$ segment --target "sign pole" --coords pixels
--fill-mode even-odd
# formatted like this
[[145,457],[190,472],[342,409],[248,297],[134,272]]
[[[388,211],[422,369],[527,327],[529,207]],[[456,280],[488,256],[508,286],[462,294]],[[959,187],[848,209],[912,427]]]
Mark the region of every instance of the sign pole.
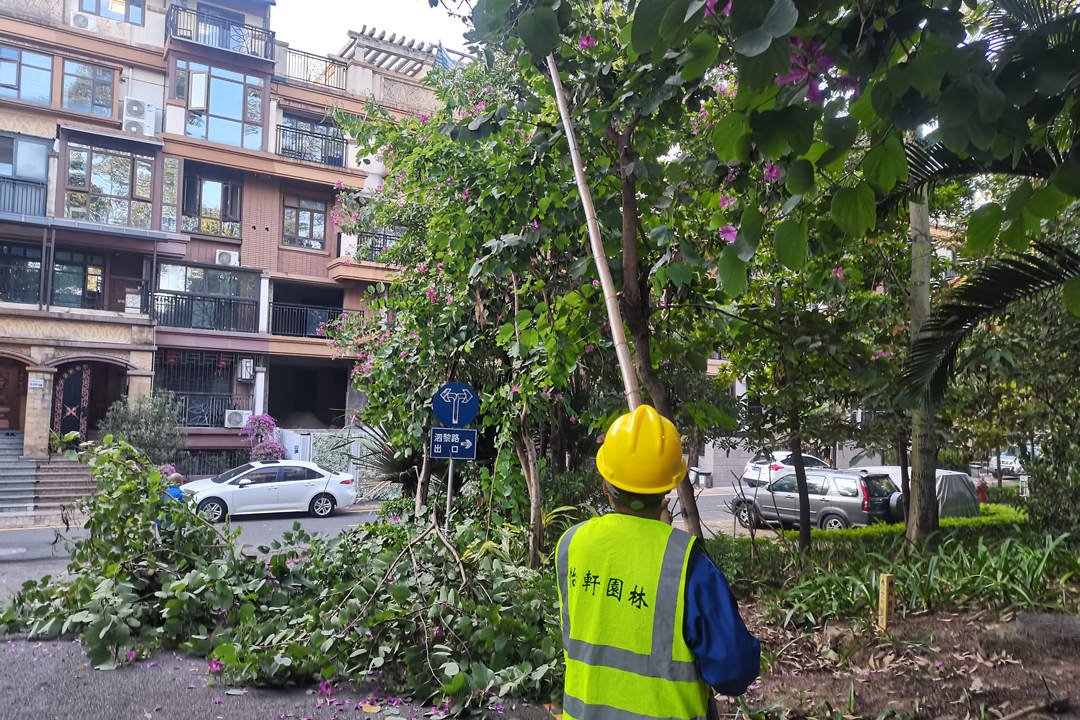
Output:
[[452,457],[449,462],[447,489],[446,509],[445,518],[445,527],[446,531],[449,531],[452,505],[454,466],[454,460]]

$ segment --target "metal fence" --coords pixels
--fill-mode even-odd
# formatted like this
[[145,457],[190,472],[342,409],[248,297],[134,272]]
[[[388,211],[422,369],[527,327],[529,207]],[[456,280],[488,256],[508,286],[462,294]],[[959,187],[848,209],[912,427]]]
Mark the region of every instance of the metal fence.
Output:
[[46,184],[5,177],[0,177],[0,212],[37,216],[44,216],[46,209],[46,197],[47,193]]
[[388,233],[366,232],[358,232],[358,258],[373,262],[384,262],[381,258],[382,253],[389,248],[399,239],[398,235]]
[[188,392],[177,392],[173,394],[183,409],[182,416],[186,427],[224,427],[226,413],[230,410],[250,410],[252,406],[252,396],[214,393]]
[[28,267],[24,265],[0,265],[0,301],[20,303],[38,303],[40,288],[40,269]]
[[345,91],[346,87],[346,63],[296,50],[288,49],[286,55],[286,77]]
[[247,463],[250,458],[250,450],[245,448],[221,450],[197,450],[183,451],[176,459],[175,464],[176,470],[188,480],[198,476],[213,476]]
[[275,32],[261,28],[233,21],[215,14],[186,9],[173,4],[168,11],[166,27],[167,36],[265,59],[273,59]]
[[338,167],[344,167],[345,161],[345,148],[346,144],[344,138],[315,133],[279,124],[277,128],[277,139],[278,155],[315,162]]
[[358,314],[362,317],[362,311],[346,310],[339,308],[280,302],[273,302],[271,306],[271,334],[299,337],[321,337],[325,335],[324,328],[327,323],[344,315],[353,315]]
[[255,333],[258,329],[258,305],[254,299],[197,296],[170,292],[159,291],[155,293],[154,309],[157,322],[161,325],[175,327],[194,328]]

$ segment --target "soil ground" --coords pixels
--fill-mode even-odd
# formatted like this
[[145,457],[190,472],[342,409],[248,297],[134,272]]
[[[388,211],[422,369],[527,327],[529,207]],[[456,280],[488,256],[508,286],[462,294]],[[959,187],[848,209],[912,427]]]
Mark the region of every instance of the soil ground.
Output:
[[[898,716],[946,720],[984,720],[999,718],[1028,706],[1048,701],[1048,690],[1072,700],[1072,709],[1056,717],[1080,719],[1080,645],[1077,618],[1059,615],[1023,616],[938,612],[897,619],[885,634],[867,623],[835,622],[818,631],[787,630],[765,621],[757,607],[751,605],[742,611],[751,631],[762,640],[762,675],[743,698],[751,710],[777,704],[776,714],[817,717],[878,717],[892,710]],[[734,714],[738,708],[733,700],[722,700],[720,714]]]

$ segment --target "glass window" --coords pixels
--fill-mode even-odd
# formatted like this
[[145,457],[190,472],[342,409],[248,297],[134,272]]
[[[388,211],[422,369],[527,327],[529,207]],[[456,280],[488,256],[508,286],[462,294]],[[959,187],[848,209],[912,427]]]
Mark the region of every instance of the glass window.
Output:
[[281,481],[298,481],[322,479],[323,475],[318,471],[314,469],[302,467],[283,467],[281,470]]
[[837,476],[833,478],[836,490],[839,495],[847,497],[857,497],[859,494],[858,479],[848,476]]
[[113,95],[114,81],[114,73],[112,69],[74,61],[64,60],[62,103],[64,108],[111,118],[114,111]]
[[161,230],[174,233],[177,229],[177,207],[179,200],[180,170],[180,159],[166,157],[163,163],[163,173],[161,211]]
[[199,295],[219,295],[231,297],[254,298],[257,279],[256,273],[224,269],[161,263],[159,273],[159,289],[164,291],[188,293]]
[[791,474],[780,478],[775,481],[770,485],[769,490],[773,492],[797,492],[797,480],[795,475]]
[[253,471],[239,479],[248,481],[252,484],[262,484],[273,483],[277,481],[278,475],[277,469],[271,470],[259,470]]
[[150,228],[152,206],[150,200],[153,184],[153,158],[126,151],[71,143],[68,146],[69,165],[65,197],[65,216],[71,219],[84,220],[102,224]]
[[121,22],[128,22],[143,25],[145,0],[80,0],[80,11],[96,15]]
[[45,182],[47,178],[48,156],[52,143],[44,139],[13,135],[0,135],[0,176],[11,177],[40,182]]
[[890,497],[897,490],[887,475],[869,475],[862,478],[868,489],[871,497],[880,498],[885,498]]
[[283,232],[283,245],[321,250],[325,250],[325,233],[327,206],[326,202],[286,195],[284,203]]
[[827,480],[826,475],[808,474],[807,479],[808,494],[813,495],[822,495],[826,494]]
[[10,98],[43,105],[51,105],[52,79],[52,56],[12,47],[0,45],[0,97]]
[[0,300],[8,302],[29,303],[38,303],[41,263],[41,247],[23,246],[0,243]]
[[178,99],[186,100],[188,111],[185,132],[188,136],[237,147],[259,150],[263,149],[263,136],[262,125],[264,118],[265,83],[262,78],[225,69],[177,60],[173,94]]
[[227,180],[214,177],[202,177],[196,174],[189,174],[184,176],[184,188],[182,230],[186,232],[240,238],[241,205],[241,182],[237,180]]
[[166,264],[162,264],[160,268],[160,274],[159,287],[163,290],[181,292],[185,290],[185,267],[180,265]]
[[804,467],[810,468],[813,467],[815,468],[820,467],[828,467],[828,464],[821,460],[812,456],[804,455],[803,458],[804,463]]
[[102,309],[104,297],[104,256],[72,251],[56,251],[54,261],[52,283],[53,287],[51,303],[58,306],[92,309]]

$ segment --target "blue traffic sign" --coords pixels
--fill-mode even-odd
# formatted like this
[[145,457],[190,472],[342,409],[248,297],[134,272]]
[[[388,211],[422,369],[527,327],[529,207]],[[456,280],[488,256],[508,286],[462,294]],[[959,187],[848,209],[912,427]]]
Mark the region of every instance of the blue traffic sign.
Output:
[[444,425],[451,428],[459,428],[468,425],[477,415],[479,411],[479,397],[475,390],[463,383],[455,382],[447,382],[440,387],[433,398],[433,408],[436,418]]
[[437,459],[476,460],[476,450],[477,430],[462,428],[445,428],[437,427],[430,430],[430,457]]

